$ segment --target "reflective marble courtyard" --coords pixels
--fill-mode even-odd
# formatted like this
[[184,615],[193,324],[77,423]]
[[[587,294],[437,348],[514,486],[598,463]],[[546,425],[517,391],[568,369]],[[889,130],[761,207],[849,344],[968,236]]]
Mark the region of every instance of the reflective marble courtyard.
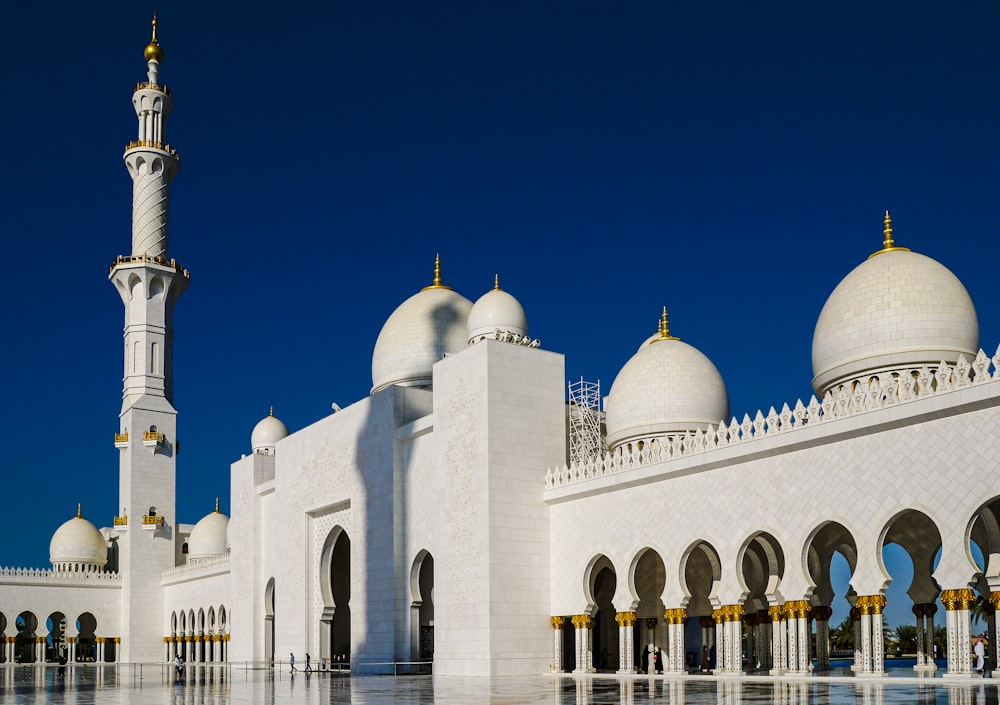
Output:
[[306,674],[230,668],[193,668],[178,680],[170,668],[154,664],[141,667],[68,668],[0,667],[0,698],[5,703],[105,704],[160,705],[282,704],[287,703],[380,705],[399,702],[412,705],[484,703],[495,705],[601,705],[605,704],[738,705],[745,703],[774,703],[782,705],[820,705],[843,703],[885,704],[908,703],[943,705],[998,703],[998,679],[923,679],[895,676],[878,680],[828,676],[794,680],[760,677],[730,678],[694,676],[681,679],[641,676],[619,677],[611,675],[580,676],[564,675],[489,679],[421,676],[351,676],[322,673]]

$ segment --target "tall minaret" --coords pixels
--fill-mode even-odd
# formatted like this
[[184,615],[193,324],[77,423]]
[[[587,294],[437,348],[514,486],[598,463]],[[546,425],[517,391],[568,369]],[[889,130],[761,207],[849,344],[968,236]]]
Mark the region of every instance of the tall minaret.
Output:
[[158,79],[163,53],[157,38],[157,19],[153,17],[151,42],[145,48],[148,81],[137,84],[132,100],[139,121],[138,139],[125,146],[124,161],[133,182],[132,254],[118,257],[111,268],[110,277],[125,305],[123,401],[115,444],[120,449],[119,516],[114,520],[118,535],[119,571],[122,575],[122,628],[119,659],[128,662],[163,660],[163,638],[167,633],[163,615],[161,581],[162,570],[175,566],[176,517],[175,500],[176,411],[172,405],[172,373],[173,307],[188,284],[189,273],[168,256],[168,210],[170,182],[179,169],[179,156],[166,142],[165,126],[173,105],[172,93]]

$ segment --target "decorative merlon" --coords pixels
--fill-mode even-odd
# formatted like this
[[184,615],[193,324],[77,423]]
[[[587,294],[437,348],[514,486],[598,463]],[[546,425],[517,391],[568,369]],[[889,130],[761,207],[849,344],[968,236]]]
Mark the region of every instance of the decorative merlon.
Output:
[[981,349],[971,364],[963,354],[953,367],[943,361],[935,368],[927,366],[901,372],[874,373],[840,385],[836,391],[829,390],[821,401],[812,395],[807,406],[799,399],[792,409],[785,403],[779,413],[773,406],[766,415],[759,409],[753,419],[746,413],[741,422],[735,416],[728,424],[724,421],[697,432],[636,439],[611,451],[602,451],[586,462],[547,470],[546,489],[552,489],[695,455],[715,449],[739,445],[763,438],[797,431],[830,421],[854,416],[966,388],[1000,381],[1000,346],[997,352],[992,358]]

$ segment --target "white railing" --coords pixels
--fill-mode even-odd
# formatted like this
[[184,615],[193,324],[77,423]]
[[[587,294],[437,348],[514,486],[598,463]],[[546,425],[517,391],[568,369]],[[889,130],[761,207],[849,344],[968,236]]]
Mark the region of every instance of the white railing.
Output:
[[15,567],[0,567],[0,583],[10,584],[15,583],[45,584],[45,583],[62,585],[71,582],[86,584],[121,584],[121,575],[116,572],[31,568]]
[[935,369],[927,366],[899,373],[879,373],[854,380],[826,393],[821,401],[813,395],[807,405],[799,399],[792,409],[785,403],[779,413],[773,406],[766,415],[759,409],[753,418],[745,413],[741,422],[735,416],[728,424],[724,421],[697,432],[632,440],[612,451],[605,451],[587,462],[546,471],[546,489],[552,489],[702,453],[715,449],[738,445],[771,436],[792,432],[836,419],[845,418],[969,387],[1000,381],[1000,347],[992,359],[982,349],[971,363],[962,355],[953,367],[942,361]]
[[170,580],[182,577],[194,576],[219,572],[223,572],[229,569],[230,561],[230,555],[227,554],[207,559],[194,561],[187,564],[164,570],[162,574],[162,580]]

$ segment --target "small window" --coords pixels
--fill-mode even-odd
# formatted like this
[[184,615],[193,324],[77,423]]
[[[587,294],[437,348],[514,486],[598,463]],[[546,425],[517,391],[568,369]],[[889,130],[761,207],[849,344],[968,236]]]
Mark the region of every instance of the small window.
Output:
[[182,554],[187,555],[189,552],[189,547],[187,542],[185,542],[182,546]]

